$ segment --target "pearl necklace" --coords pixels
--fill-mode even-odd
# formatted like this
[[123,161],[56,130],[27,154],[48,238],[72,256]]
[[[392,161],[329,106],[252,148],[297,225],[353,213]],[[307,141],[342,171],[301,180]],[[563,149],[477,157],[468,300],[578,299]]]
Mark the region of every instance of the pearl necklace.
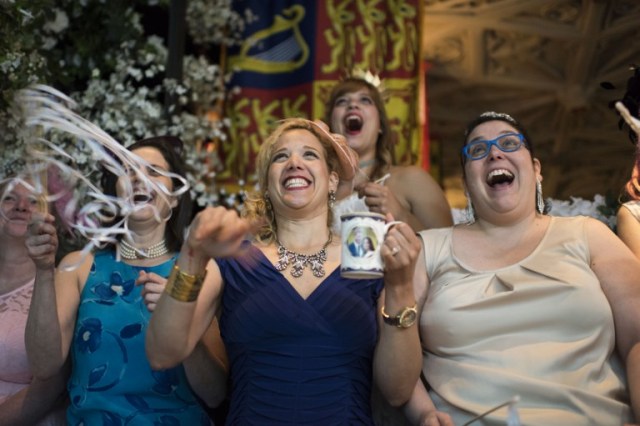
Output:
[[161,257],[169,252],[164,239],[158,243],[150,246],[145,249],[137,249],[122,239],[118,245],[118,250],[121,258],[128,260],[147,259],[151,259]]
[[300,254],[289,250],[281,244],[276,236],[277,252],[280,258],[273,266],[279,271],[284,271],[288,266],[291,261],[292,264],[291,275],[296,278],[302,276],[304,268],[309,265],[315,277],[322,277],[326,274],[323,265],[327,258],[326,249],[332,240],[332,233],[329,233],[329,238],[323,246],[321,250],[316,253],[309,255]]

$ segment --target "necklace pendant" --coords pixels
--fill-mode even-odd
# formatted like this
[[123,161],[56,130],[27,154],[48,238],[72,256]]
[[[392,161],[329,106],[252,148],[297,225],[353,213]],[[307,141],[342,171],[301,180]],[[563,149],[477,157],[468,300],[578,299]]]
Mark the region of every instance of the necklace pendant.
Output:
[[314,276],[320,278],[324,277],[324,268],[321,266],[323,265],[311,265],[311,271],[312,271]]
[[332,234],[329,232],[329,238],[320,251],[314,254],[308,255],[301,254],[290,251],[281,244],[276,237],[277,251],[279,259],[274,265],[275,269],[280,272],[285,270],[291,262],[292,267],[290,274],[295,278],[301,277],[306,266],[309,265],[312,272],[315,277],[322,277],[326,274],[323,265],[327,258],[326,248],[332,242]]
[[279,247],[278,250],[279,259],[274,265],[274,266],[278,271],[282,271],[286,269],[289,264],[289,254],[284,247]]
[[297,278],[301,276],[302,276],[305,265],[307,262],[306,256],[298,254],[297,254],[294,261],[291,272],[291,275]]
[[309,258],[309,262],[314,276],[319,277],[324,277],[325,273],[323,266],[324,262],[327,258],[326,251],[324,248],[321,251],[314,255]]
[[299,278],[303,273],[303,267],[299,267],[295,265],[292,267],[291,274],[292,276],[296,278]]
[[281,271],[285,270],[288,265],[288,261],[285,259],[280,259],[279,261],[274,264],[275,269],[279,271]]

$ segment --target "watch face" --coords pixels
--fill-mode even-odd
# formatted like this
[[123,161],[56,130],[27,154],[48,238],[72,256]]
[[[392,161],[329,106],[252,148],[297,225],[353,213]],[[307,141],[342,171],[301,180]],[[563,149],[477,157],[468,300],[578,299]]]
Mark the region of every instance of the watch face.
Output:
[[407,328],[414,324],[417,318],[417,313],[416,309],[405,309],[401,314],[399,320],[399,326],[405,328]]

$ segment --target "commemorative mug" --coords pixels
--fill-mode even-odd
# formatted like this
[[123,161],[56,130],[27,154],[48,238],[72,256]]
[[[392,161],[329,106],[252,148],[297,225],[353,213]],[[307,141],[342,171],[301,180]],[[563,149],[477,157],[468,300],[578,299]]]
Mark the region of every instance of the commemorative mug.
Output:
[[379,213],[367,212],[354,212],[341,215],[341,241],[342,247],[340,272],[342,277],[359,279],[382,278],[384,271],[384,263],[380,251],[386,234],[393,225],[400,223],[396,220],[385,224],[385,216]]

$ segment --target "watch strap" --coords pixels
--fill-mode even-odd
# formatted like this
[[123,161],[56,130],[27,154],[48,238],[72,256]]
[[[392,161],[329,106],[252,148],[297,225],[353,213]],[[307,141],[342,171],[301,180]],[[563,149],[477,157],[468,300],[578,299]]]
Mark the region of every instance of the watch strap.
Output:
[[[381,314],[384,322],[389,325],[395,326],[401,328],[407,328],[414,324],[417,318],[417,303],[412,306],[408,306],[401,309],[397,315],[391,316],[385,312],[385,308],[383,305],[381,309]],[[403,319],[404,319],[406,315],[413,315],[413,320],[408,323],[403,323]]]

